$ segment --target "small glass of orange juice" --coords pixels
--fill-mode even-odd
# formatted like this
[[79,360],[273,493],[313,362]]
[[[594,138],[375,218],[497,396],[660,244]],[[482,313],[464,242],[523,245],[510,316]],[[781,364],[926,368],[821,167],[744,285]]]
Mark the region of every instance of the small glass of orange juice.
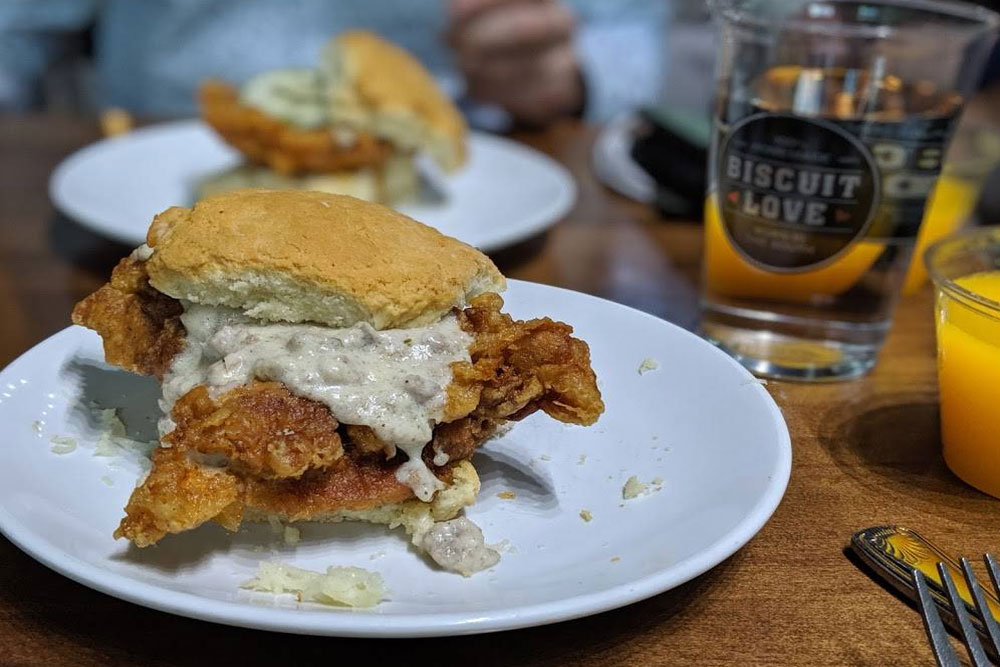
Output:
[[942,440],[945,461],[951,470],[965,482],[995,497],[1000,497],[1000,227],[992,227],[940,241],[929,249],[925,257],[927,270],[936,287],[936,319]]

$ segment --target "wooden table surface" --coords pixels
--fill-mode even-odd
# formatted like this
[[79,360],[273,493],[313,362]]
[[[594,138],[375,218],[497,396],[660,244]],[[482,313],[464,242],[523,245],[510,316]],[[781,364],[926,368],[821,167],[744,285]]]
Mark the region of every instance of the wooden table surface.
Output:
[[[869,377],[851,383],[806,385],[771,382],[767,387],[784,412],[792,436],[794,459],[789,491],[771,521],[744,549],[711,571],[682,587],[628,607],[572,622],[502,634],[427,640],[345,640],[291,636],[214,625],[144,609],[93,591],[55,574],[0,537],[0,665],[253,665],[375,662],[495,665],[848,665],[933,664],[917,613],[873,581],[843,550],[856,529],[892,521],[919,529],[951,550],[969,555],[1000,548],[999,503],[963,485],[946,470],[940,455],[930,289],[903,301],[879,365]],[[689,327],[696,321],[697,281],[701,250],[700,224],[662,220],[653,210],[613,195],[596,182],[588,166],[594,132],[570,121],[542,133],[517,136],[570,167],[579,182],[581,196],[571,214],[546,234],[494,257],[508,276],[563,286],[622,302]],[[46,195],[49,172],[66,154],[98,137],[96,123],[63,118],[4,117],[0,127],[0,366],[66,324],[73,303],[100,285],[126,248],[99,238],[56,214]]]

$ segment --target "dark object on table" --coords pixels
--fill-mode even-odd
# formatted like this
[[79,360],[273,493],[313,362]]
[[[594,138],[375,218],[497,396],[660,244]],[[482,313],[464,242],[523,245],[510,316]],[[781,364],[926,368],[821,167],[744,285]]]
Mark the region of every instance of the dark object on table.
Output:
[[[969,594],[978,587],[972,585],[973,575],[967,559],[956,559],[916,532],[902,526],[884,525],[867,528],[855,533],[851,540],[851,547],[860,559],[887,583],[906,597],[916,602],[925,618],[939,625],[942,621],[968,645],[974,642],[981,654],[983,647],[996,659],[1000,632],[994,615],[1000,607],[1000,587],[995,559],[988,555],[985,563],[997,592],[981,589]],[[963,578],[970,584],[960,592],[956,590],[953,582]],[[982,644],[974,637],[977,633],[982,638]],[[974,661],[975,665],[986,664],[984,655],[982,663]],[[933,612],[928,611],[927,606],[937,607]],[[913,576],[919,570],[921,577]],[[937,654],[937,644],[932,638]]]
[[687,112],[662,108],[652,108],[641,110],[639,128],[631,153],[632,158],[657,182],[656,204],[663,214],[670,217],[686,217],[701,219],[706,185],[706,173],[711,120],[706,116],[695,115]]

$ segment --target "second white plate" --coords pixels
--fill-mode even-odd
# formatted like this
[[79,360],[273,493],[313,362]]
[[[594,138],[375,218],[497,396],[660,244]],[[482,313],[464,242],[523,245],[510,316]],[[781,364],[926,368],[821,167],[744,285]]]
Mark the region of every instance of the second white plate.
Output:
[[[143,242],[153,216],[170,206],[192,204],[195,184],[210,175],[237,165],[241,158],[200,121],[190,120],[153,125],[115,138],[101,140],[70,155],[54,170],[48,188],[55,207],[95,232],[133,247]],[[408,202],[397,207],[402,212],[485,251],[493,251],[543,231],[568,213],[576,198],[576,186],[568,171],[550,158],[514,141],[473,131],[469,137],[467,163],[453,175],[434,180],[443,197]]]

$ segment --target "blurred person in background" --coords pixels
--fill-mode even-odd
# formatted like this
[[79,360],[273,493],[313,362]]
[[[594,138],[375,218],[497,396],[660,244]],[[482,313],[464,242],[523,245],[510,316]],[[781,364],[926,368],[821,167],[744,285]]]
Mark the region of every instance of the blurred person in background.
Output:
[[538,126],[571,114],[601,122],[623,110],[647,104],[658,96],[664,63],[669,0],[221,0],[5,0],[0,3],[0,110],[67,109],[90,111],[113,106],[146,116],[194,115],[196,86],[204,78],[217,77],[239,83],[266,69],[314,65],[322,45],[336,33],[353,28],[371,29],[415,54],[435,75],[448,93],[467,104],[475,123],[500,127],[510,120]]

